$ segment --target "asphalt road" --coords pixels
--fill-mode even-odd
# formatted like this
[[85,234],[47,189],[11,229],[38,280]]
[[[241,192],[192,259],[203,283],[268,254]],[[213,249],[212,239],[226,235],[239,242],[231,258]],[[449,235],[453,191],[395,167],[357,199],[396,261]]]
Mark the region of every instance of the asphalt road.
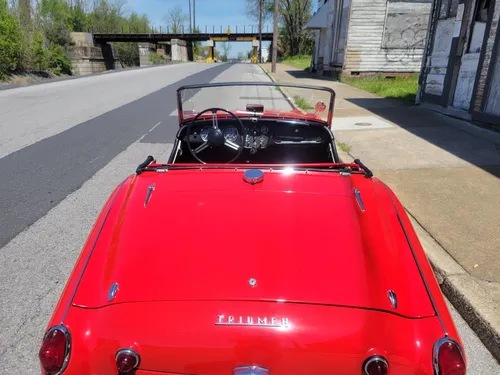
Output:
[[[138,163],[151,154],[159,160],[167,160],[177,127],[175,89],[184,84],[224,81],[268,81],[267,76],[258,67],[248,64],[180,64],[19,88],[0,92],[0,261],[0,373],[38,374],[37,350],[47,322],[96,217],[109,194],[117,183],[133,172]],[[500,367],[462,319],[452,310],[468,354],[469,375],[500,374]],[[221,91],[217,103],[223,99],[227,108],[235,107],[243,99],[250,102],[257,97],[267,97],[276,108],[287,105],[274,91],[240,92]],[[193,91],[191,103],[211,107],[214,98]]]

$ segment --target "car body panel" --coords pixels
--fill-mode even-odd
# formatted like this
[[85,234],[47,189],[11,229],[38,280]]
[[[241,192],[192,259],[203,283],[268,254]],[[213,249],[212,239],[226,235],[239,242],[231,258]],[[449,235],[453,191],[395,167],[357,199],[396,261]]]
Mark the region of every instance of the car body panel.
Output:
[[[358,375],[364,359],[373,354],[383,355],[390,363],[391,373],[401,375],[431,375],[429,349],[440,336],[440,325],[437,318],[407,319],[396,315],[378,311],[305,304],[266,302],[203,301],[173,301],[169,302],[146,302],[117,304],[98,309],[73,308],[68,316],[68,328],[74,332],[73,345],[78,354],[70,363],[67,374],[84,374],[111,373],[115,367],[114,352],[123,347],[132,348],[141,354],[140,369],[171,373],[212,375],[231,374],[233,367],[255,364],[268,368],[275,375],[329,375],[333,374]],[[218,314],[231,314],[237,317],[287,317],[290,328],[275,328],[248,326],[216,326]]]
[[[131,177],[124,185],[87,267],[73,302],[77,306],[95,308],[114,303],[145,301],[202,300],[292,301],[296,302],[359,307],[388,311],[411,318],[431,316],[435,314],[410,250],[402,233],[392,231],[398,220],[389,211],[381,221],[381,206],[385,210],[390,201],[379,182],[362,176],[348,177],[320,172],[266,172],[263,183],[251,185],[242,181],[243,171],[213,170],[179,170]],[[358,206],[353,191],[355,187],[361,191],[365,212]],[[109,288],[114,283],[119,283],[119,289],[112,301],[108,301]],[[392,307],[387,294],[392,289],[398,297],[397,308]],[[148,189],[154,183],[154,189],[145,208],[144,204]],[[251,277],[257,280],[256,287],[250,287],[248,281]]]

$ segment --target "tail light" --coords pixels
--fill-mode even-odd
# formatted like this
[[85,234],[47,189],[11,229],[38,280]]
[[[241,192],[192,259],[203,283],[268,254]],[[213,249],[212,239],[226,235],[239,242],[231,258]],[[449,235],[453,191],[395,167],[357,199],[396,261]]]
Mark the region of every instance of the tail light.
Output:
[[44,337],[42,345],[39,352],[39,359],[43,369],[47,375],[53,375],[62,373],[65,369],[69,361],[71,344],[69,331],[63,326],[58,325],[53,327],[48,330]]
[[131,349],[120,349],[116,354],[116,362],[119,375],[120,374],[124,374],[129,373],[136,369],[139,366],[140,360],[139,354],[135,351]]
[[434,371],[436,375],[466,375],[466,366],[464,356],[461,347],[455,340],[448,338],[444,338],[439,340],[438,340],[434,346],[433,355],[433,361]]
[[388,375],[388,363],[386,359],[380,356],[372,356],[365,361],[363,365],[363,375]]

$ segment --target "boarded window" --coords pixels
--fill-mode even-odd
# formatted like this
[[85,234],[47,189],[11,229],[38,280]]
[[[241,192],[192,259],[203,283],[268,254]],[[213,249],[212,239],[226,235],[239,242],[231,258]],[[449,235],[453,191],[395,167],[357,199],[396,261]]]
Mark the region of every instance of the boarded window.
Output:
[[382,48],[393,49],[424,48],[430,11],[432,6],[431,1],[393,1],[389,0],[387,4],[387,11],[385,23],[384,37],[382,43]]

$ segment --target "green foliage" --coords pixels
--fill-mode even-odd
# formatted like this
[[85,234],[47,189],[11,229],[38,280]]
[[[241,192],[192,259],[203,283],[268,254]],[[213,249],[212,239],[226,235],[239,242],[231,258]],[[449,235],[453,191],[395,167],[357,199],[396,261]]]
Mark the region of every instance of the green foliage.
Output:
[[33,63],[37,69],[41,71],[47,69],[48,52],[45,47],[44,39],[39,31],[35,31],[33,34],[33,38],[31,44],[31,58]]
[[0,0],[0,78],[6,74],[17,69],[19,60],[21,53],[21,47],[22,35],[18,20],[9,11],[6,0]]
[[139,66],[140,62],[139,57],[139,51],[137,43],[115,43],[116,53],[117,53],[117,57],[122,66],[130,67],[135,66]]
[[51,71],[58,75],[63,74],[71,75],[71,61],[66,54],[64,49],[62,46],[52,43],[51,42],[49,49],[48,62],[48,66]]
[[153,64],[163,64],[167,61],[164,58],[155,52],[152,52],[150,57]]
[[83,1],[81,0],[77,0],[71,7],[69,13],[69,19],[68,19],[71,31],[78,32],[83,32],[87,30],[88,23],[87,14],[85,13]]
[[[123,0],[39,0],[35,2],[28,0],[16,1],[0,0],[0,78],[14,71],[45,70],[51,70],[58,74],[71,74],[71,62],[67,55],[68,47],[73,44],[70,32],[106,31],[125,32],[151,32],[150,22],[146,15],[140,15],[134,12],[127,16],[123,15]],[[116,43],[118,58],[123,66],[139,66],[139,53],[137,43]],[[16,4],[9,7],[9,3]],[[87,10],[89,4],[91,9]]]
[[415,103],[415,98],[418,87],[418,74],[409,74],[405,76],[391,77],[384,77],[383,75],[365,76],[357,77],[341,76],[340,78],[341,82],[351,85],[387,98],[391,98],[399,100],[411,105]]

